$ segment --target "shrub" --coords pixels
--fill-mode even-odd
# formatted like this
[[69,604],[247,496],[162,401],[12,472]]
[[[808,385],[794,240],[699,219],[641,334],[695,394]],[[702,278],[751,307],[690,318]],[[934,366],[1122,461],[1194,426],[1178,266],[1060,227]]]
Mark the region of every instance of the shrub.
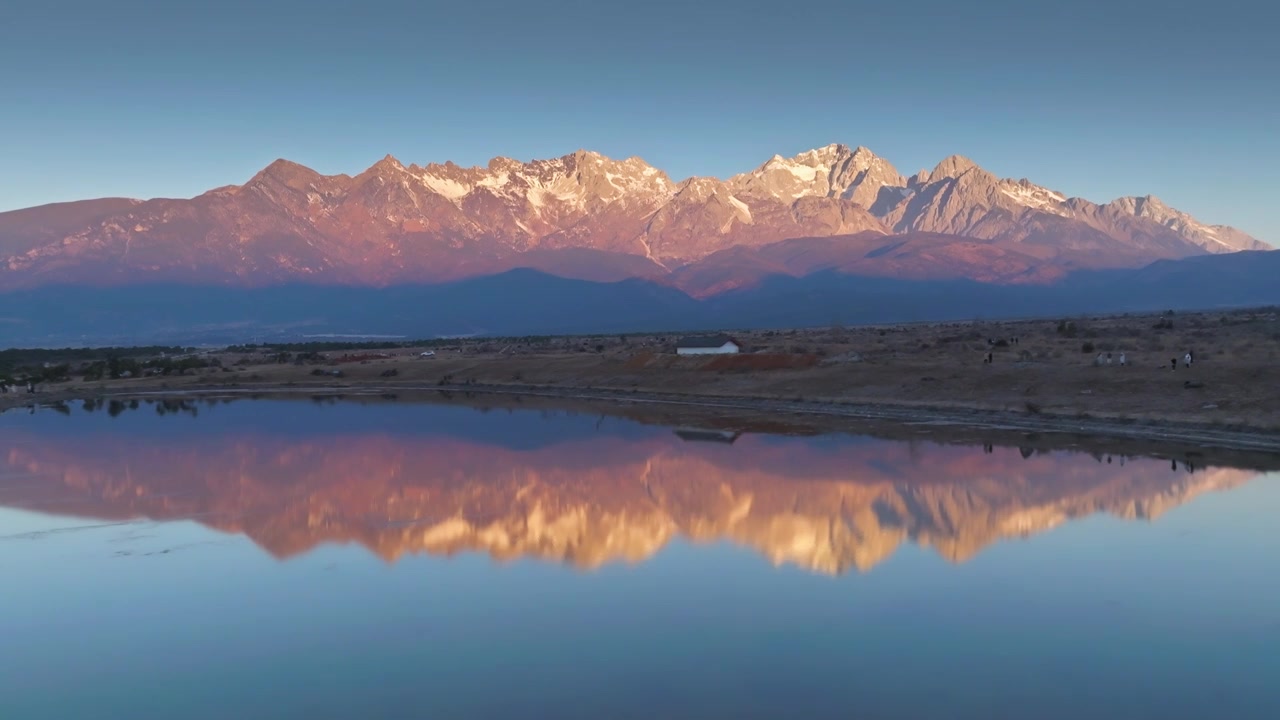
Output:
[[1086,341],[1082,344],[1081,348],[1081,352],[1085,354],[1090,354],[1095,352],[1095,345],[1091,342]]

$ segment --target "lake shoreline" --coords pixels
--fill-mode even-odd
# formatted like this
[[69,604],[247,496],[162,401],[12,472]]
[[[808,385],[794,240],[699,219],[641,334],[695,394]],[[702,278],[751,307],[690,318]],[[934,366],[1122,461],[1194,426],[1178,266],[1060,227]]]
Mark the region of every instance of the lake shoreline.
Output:
[[[986,438],[1003,434],[1019,445],[1025,435],[1091,438],[1080,447],[1095,448],[1104,437],[1131,443],[1161,443],[1188,454],[1208,447],[1280,456],[1280,315],[1268,310],[1041,320],[743,332],[735,335],[742,353],[680,356],[677,335],[452,339],[425,345],[348,349],[242,346],[176,356],[122,352],[114,373],[103,360],[52,351],[25,359],[28,373],[65,363],[67,379],[39,384],[37,394],[0,394],[0,407],[153,393],[250,394],[260,393],[355,394],[471,393],[474,397],[503,395],[560,404],[589,404],[657,417],[672,425],[750,417],[752,427],[805,424],[813,430],[865,432],[887,422],[904,426],[899,435],[960,434],[986,445]],[[1194,364],[1181,359],[1194,351]]]
[[448,399],[461,395],[471,398],[528,398],[567,404],[607,405],[609,410],[643,407],[658,408],[678,425],[682,419],[695,422],[709,411],[723,418],[748,417],[756,421],[802,419],[805,425],[819,432],[847,430],[850,424],[888,424],[909,428],[1000,433],[1014,435],[1062,435],[1103,440],[1159,443],[1193,448],[1280,455],[1280,432],[1267,428],[1177,422],[1163,419],[1132,419],[1083,415],[1073,417],[1046,413],[1021,412],[963,404],[868,403],[818,399],[793,400],[743,395],[721,395],[520,384],[469,384],[431,385],[389,382],[360,382],[352,383],[301,383],[228,386],[198,383],[177,387],[154,385],[96,387],[86,386],[38,393],[0,396],[0,411],[70,402],[162,398],[203,398],[306,395],[313,398],[348,396],[401,398],[405,392]]

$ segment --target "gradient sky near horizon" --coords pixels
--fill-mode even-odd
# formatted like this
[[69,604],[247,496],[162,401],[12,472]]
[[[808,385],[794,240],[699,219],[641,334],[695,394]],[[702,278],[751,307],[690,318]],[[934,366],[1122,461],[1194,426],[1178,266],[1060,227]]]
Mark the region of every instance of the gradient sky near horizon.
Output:
[[216,186],[243,182],[276,157],[285,157],[326,173],[356,173],[389,152],[405,162],[480,164],[497,155],[526,159],[559,156],[581,147],[618,157],[638,155],[679,179],[692,175],[726,176],[756,167],[775,153],[788,155],[833,142],[867,146],[908,174],[958,152],[1001,176],[1020,177],[1097,201],[1151,193],[1207,222],[1232,225],[1280,245],[1280,52],[1273,9],[1260,0],[1035,3],[1022,0],[791,3],[723,0],[627,2],[470,0],[444,3],[225,0],[215,3],[12,0],[0,14],[0,210],[99,196],[189,197]]

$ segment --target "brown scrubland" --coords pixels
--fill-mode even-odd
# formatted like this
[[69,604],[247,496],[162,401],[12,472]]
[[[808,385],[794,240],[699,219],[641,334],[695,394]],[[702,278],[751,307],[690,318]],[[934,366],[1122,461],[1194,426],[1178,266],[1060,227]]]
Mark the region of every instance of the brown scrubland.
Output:
[[352,390],[468,390],[608,399],[677,398],[692,404],[732,400],[795,410],[799,403],[819,414],[826,409],[857,406],[911,410],[919,420],[940,412],[998,413],[1002,417],[1085,425],[1090,422],[1157,423],[1280,436],[1280,322],[1274,309],[1169,314],[729,332],[744,348],[740,355],[676,356],[677,334],[619,335],[434,341],[430,346],[324,352],[300,356],[287,348],[267,347],[235,352],[210,351],[207,357],[221,365],[177,375],[87,381],[82,379],[43,386],[40,393],[0,395],[7,406],[143,392],[306,390],[331,393]]

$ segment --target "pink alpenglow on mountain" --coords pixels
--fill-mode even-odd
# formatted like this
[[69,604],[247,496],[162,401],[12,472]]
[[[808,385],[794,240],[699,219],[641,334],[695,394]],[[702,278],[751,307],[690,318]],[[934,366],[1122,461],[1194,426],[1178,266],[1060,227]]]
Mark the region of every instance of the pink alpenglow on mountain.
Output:
[[671,283],[697,296],[744,286],[769,273],[800,274],[825,269],[874,276],[920,279],[962,278],[999,283],[1046,283],[1075,269],[1140,266],[1157,260],[1270,247],[1232,227],[1204,224],[1152,197],[1125,197],[1100,205],[1021,180],[1001,179],[956,155],[909,178],[866,148],[831,145],[787,158],[775,156],[752,171],[723,180],[699,176],[678,182],[636,157],[618,161],[584,150],[550,160],[493,159],[485,168],[451,164],[405,165],[389,155],[355,176],[326,176],[286,160],[276,160],[242,185],[217,188],[191,199],[99,199],[0,213],[0,291],[63,283],[115,285],[155,282],[207,283],[258,286],[297,282],[362,285],[439,282],[528,267],[567,277],[608,281],[635,277]]

